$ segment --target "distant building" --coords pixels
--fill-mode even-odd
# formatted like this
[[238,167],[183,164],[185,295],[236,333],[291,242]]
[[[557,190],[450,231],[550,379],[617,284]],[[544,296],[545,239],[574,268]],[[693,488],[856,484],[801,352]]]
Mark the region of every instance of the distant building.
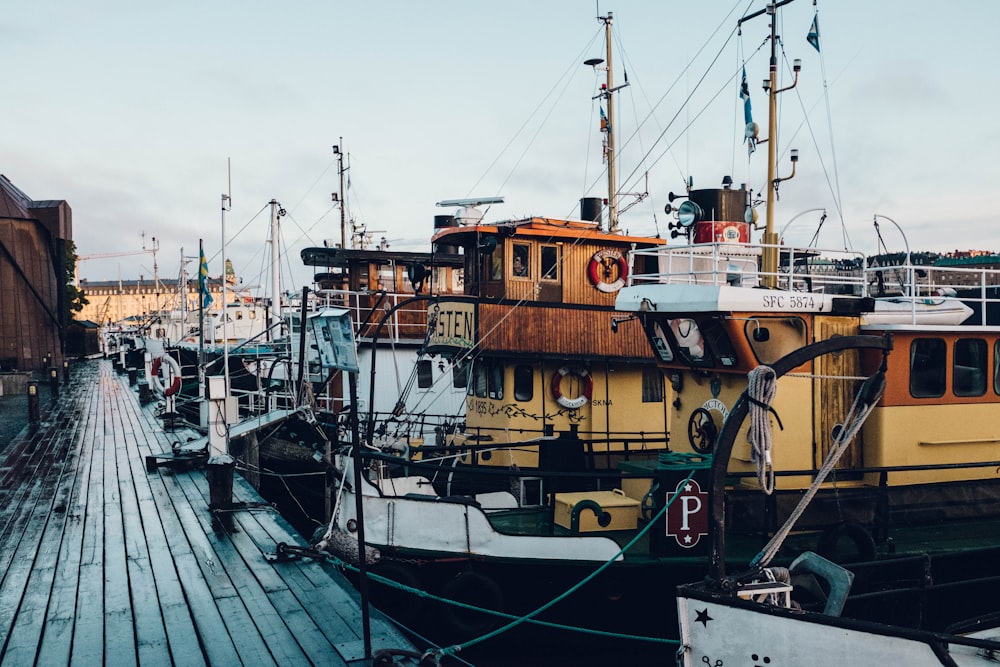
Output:
[[39,371],[62,365],[66,327],[68,323],[65,266],[66,242],[72,240],[72,210],[65,200],[35,201],[14,185],[7,177],[0,174],[0,370]]
[[[133,318],[141,318],[165,311],[180,310],[183,302],[185,310],[194,311],[199,307],[198,279],[188,280],[184,290],[178,289],[179,280],[173,279],[156,281],[140,277],[138,280],[96,281],[81,280],[78,287],[83,291],[89,302],[77,316],[78,319],[87,319],[102,325],[118,322]],[[209,280],[209,291],[213,298],[210,310],[221,309],[221,283],[217,280]],[[229,300],[233,301],[234,293],[230,287]]]

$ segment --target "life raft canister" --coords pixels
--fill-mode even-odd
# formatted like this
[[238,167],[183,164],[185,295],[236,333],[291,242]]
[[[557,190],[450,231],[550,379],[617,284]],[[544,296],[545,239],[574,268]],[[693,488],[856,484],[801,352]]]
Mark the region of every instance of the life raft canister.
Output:
[[[617,249],[605,249],[597,252],[593,255],[588,265],[587,271],[590,282],[600,291],[608,293],[618,292],[625,284],[628,276],[628,264],[622,252]],[[610,282],[606,280],[611,272],[610,265],[617,264],[618,270],[618,278]]]
[[[174,358],[168,355],[163,355],[153,360],[150,371],[150,380],[159,393],[165,396],[171,396],[175,394],[179,391],[181,384],[181,371],[180,366]],[[168,387],[160,378],[160,369],[165,362],[168,368],[166,378],[170,382]]]
[[[590,401],[592,397],[593,385],[593,378],[586,369],[578,367],[561,367],[552,375],[551,390],[555,401],[561,406],[570,409],[578,409]],[[581,394],[572,399],[563,395],[561,388],[561,379],[568,375],[572,375],[580,379],[582,386]]]

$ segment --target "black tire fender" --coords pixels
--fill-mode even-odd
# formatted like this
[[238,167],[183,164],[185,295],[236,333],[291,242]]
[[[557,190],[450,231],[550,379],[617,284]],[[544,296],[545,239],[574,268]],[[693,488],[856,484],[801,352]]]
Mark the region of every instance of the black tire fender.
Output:
[[[447,599],[485,609],[504,612],[504,597],[502,589],[493,579],[484,574],[467,569],[457,574],[445,584],[442,590],[442,597]],[[473,637],[487,632],[499,625],[501,617],[450,604],[444,603],[443,618],[453,631],[464,638]]]
[[[874,560],[876,555],[876,545],[870,532],[860,524],[849,522],[843,522],[826,529],[820,539],[816,551],[825,558],[834,562],[861,562]],[[844,539],[853,546],[855,552],[842,553],[838,546]]]

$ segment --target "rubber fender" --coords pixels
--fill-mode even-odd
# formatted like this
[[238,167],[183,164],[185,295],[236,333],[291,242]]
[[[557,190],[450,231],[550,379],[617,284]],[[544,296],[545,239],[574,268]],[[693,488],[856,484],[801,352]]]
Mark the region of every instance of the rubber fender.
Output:
[[[442,597],[474,607],[496,611],[504,611],[504,597],[501,587],[489,576],[471,570],[467,570],[457,574],[445,584],[442,590]],[[443,617],[448,626],[460,637],[468,638],[483,634],[495,628],[503,618],[450,604],[444,603]]]
[[[874,561],[876,554],[876,547],[871,533],[860,524],[849,522],[844,522],[826,529],[819,541],[817,547],[818,553],[830,561],[852,562]],[[841,556],[837,545],[844,539],[854,547],[854,553]]]

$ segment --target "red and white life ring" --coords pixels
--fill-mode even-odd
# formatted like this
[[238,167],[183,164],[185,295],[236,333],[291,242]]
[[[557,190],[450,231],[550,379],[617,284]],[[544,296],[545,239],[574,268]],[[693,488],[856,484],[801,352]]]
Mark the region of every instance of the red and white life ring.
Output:
[[[558,405],[570,409],[577,409],[588,403],[592,399],[593,385],[593,380],[586,368],[574,367],[561,367],[552,375],[551,388],[552,394]],[[561,388],[561,379],[569,374],[579,378],[582,384],[582,391],[576,398],[569,398],[563,395]]]
[[[181,371],[179,363],[172,357],[168,355],[163,355],[153,360],[150,370],[150,380],[155,389],[164,396],[171,396],[175,394],[179,391],[181,384]],[[160,371],[165,362],[167,368],[165,376],[161,382]]]
[[[603,249],[594,254],[589,262],[587,271],[590,282],[600,291],[608,293],[616,292],[624,286],[628,277],[628,263],[622,252],[617,249]],[[618,278],[610,282],[605,280],[610,271],[609,260],[611,264],[617,264],[618,270]]]

